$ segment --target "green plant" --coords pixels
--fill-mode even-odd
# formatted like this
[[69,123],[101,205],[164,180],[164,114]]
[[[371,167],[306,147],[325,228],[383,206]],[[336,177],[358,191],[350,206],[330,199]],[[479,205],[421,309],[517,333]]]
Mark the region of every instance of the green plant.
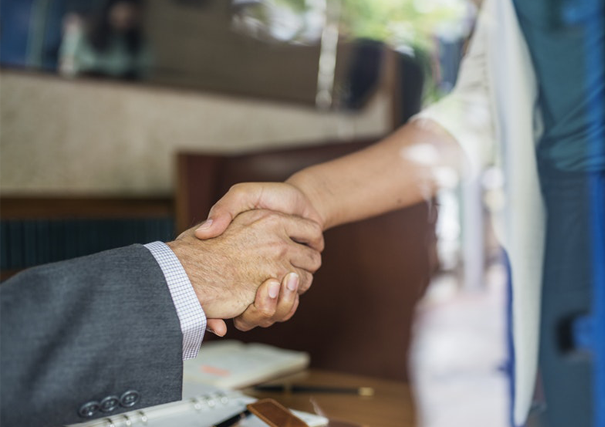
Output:
[[363,37],[382,41],[397,45],[404,44],[419,47],[423,49],[430,49],[435,34],[453,26],[460,25],[460,21],[466,17],[468,2],[462,0],[341,0],[342,6],[341,27],[344,33],[356,38]]

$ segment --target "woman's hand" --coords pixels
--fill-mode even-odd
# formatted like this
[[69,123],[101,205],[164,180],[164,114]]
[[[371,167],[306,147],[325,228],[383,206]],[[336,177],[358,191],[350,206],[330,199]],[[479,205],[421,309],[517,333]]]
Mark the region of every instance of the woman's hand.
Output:
[[[323,220],[306,195],[297,187],[289,183],[241,183],[233,186],[211,209],[207,219],[195,232],[195,236],[203,240],[217,237],[225,231],[237,215],[250,210],[263,209],[280,212],[284,214],[294,215],[317,222],[323,228]],[[310,246],[315,250],[322,251],[323,247]]]

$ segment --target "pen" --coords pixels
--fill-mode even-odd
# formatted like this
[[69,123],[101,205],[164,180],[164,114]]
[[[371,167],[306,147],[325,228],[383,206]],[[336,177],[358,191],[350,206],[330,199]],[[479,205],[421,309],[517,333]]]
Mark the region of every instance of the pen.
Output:
[[374,389],[370,387],[349,388],[341,387],[320,386],[316,386],[294,385],[287,384],[283,385],[259,385],[254,387],[255,391],[270,392],[299,393],[322,393],[345,394],[354,394],[366,397],[374,395]]
[[246,410],[243,411],[219,423],[212,426],[213,427],[231,427],[233,426],[250,415],[250,411],[246,409]]

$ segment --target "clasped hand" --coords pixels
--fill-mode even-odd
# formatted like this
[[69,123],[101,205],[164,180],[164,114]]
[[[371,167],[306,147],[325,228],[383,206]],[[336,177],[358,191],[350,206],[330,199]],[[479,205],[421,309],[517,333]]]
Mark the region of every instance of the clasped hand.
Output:
[[227,326],[221,319],[234,318],[234,325],[241,330],[248,330],[258,326],[267,327],[275,322],[288,320],[296,311],[300,294],[304,293],[311,285],[314,273],[319,269],[324,242],[321,227],[317,222],[291,215],[262,209],[240,211],[227,221],[224,229],[212,236],[208,235],[202,240],[196,238],[194,229],[187,230],[174,241],[168,244],[179,259],[190,279],[197,296],[209,320],[208,327],[218,335],[224,335]]

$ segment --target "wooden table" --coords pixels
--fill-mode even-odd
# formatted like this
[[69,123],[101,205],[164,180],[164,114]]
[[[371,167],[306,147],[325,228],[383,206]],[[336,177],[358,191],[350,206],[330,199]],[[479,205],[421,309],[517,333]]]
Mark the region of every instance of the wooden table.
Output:
[[292,384],[312,386],[350,387],[354,388],[363,387],[372,387],[376,393],[371,397],[363,397],[351,394],[258,392],[252,389],[245,389],[245,393],[258,398],[273,398],[287,407],[313,413],[319,413],[330,418],[347,421],[369,427],[416,427],[416,421],[412,395],[409,385],[405,383],[355,375],[318,370],[308,370],[301,373],[286,377],[268,384]]

